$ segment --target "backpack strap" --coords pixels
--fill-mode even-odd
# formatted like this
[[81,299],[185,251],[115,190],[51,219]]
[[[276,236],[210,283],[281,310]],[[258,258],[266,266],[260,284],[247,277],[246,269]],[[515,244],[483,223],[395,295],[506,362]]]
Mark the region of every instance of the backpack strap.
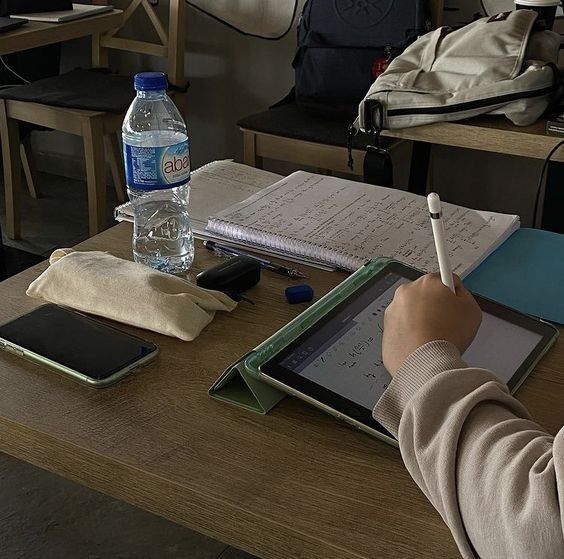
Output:
[[384,106],[378,101],[370,101],[368,111],[370,114],[370,124],[364,124],[371,129],[366,131],[374,134],[374,140],[373,145],[367,145],[363,171],[364,179],[364,183],[387,187],[394,187],[393,172],[393,163],[389,151],[381,146],[381,134],[384,128]]
[[[363,171],[364,183],[388,187],[393,187],[393,163],[389,151],[381,146],[380,136],[384,126],[384,118],[383,107],[381,103],[377,101],[370,101],[370,106],[367,111],[371,114],[366,126],[370,129],[366,131],[374,134],[374,145],[367,145]],[[354,168],[354,162],[352,154],[354,137],[358,134],[360,127],[360,119],[358,118],[349,126],[347,143],[348,155],[348,168],[352,171]],[[374,127],[372,115],[375,114],[374,107],[379,115],[379,123]]]

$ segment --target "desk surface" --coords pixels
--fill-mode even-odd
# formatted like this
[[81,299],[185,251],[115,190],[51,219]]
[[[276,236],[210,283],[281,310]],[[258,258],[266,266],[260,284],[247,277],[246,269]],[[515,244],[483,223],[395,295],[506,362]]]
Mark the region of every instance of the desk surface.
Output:
[[122,25],[123,13],[120,9],[113,11],[64,23],[57,23],[29,22],[20,28],[0,34],[0,55],[6,54],[87,36],[117,28]]
[[[563,139],[562,137],[550,136],[546,134],[546,119],[542,119],[530,126],[520,127],[513,125],[507,118],[499,116],[483,116],[457,122],[446,122],[410,128],[383,131],[383,136],[418,141],[440,145],[458,147],[538,159],[545,159],[551,149]],[[564,161],[564,151],[555,155],[554,161]]]
[[[265,558],[429,558],[438,559],[459,557],[447,528],[407,474],[396,449],[352,429],[304,403],[287,398],[265,418],[210,399],[206,391],[220,371],[295,316],[303,307],[286,305],[283,295],[287,280],[264,271],[262,282],[248,294],[257,305],[242,304],[231,314],[220,314],[195,342],[189,343],[123,327],[157,343],[162,351],[158,361],[111,388],[101,390],[89,389],[9,354],[0,351],[0,450]],[[555,432],[564,422],[564,339],[560,340],[517,394],[540,423]],[[40,265],[0,284],[0,322],[14,318],[39,304],[25,296],[25,288],[46,265]],[[106,250],[125,258],[130,257],[130,224],[121,224],[79,246],[85,250]],[[343,274],[310,269],[310,281],[320,296],[344,278]],[[213,255],[198,249],[194,273],[216,262]]]

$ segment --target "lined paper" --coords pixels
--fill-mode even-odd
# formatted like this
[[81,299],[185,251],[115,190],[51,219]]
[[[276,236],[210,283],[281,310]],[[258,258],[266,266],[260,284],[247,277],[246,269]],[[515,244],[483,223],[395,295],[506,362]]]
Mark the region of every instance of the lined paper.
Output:
[[[406,192],[299,171],[223,211],[219,212],[208,221],[207,231],[222,237],[318,260],[351,271],[358,269],[369,259],[380,256],[388,256],[424,271],[436,271],[438,268],[430,220],[425,198]],[[449,204],[443,204],[443,212],[448,245],[454,271],[463,277],[468,274],[519,227],[519,216],[473,210]]]
[[[205,231],[209,216],[247,198],[263,188],[271,185],[280,179],[280,175],[236,163],[230,160],[214,161],[192,172],[189,206],[191,225],[194,233],[201,236]],[[129,202],[116,207],[114,212],[116,221],[133,221],[133,212]]]

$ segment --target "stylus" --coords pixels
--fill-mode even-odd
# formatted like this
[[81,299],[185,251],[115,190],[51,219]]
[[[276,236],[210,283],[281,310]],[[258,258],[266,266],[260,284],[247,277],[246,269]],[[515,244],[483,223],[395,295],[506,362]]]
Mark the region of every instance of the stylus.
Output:
[[454,282],[450,260],[446,243],[444,225],[442,217],[442,207],[440,197],[435,193],[430,193],[427,198],[436,250],[441,278],[444,285],[450,288],[453,293],[455,292]]

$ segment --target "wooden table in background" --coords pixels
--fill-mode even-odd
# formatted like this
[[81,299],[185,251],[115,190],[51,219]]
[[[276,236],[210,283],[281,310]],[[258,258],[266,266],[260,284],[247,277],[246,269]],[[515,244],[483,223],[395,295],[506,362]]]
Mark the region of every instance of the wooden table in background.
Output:
[[109,12],[64,23],[47,23],[31,21],[17,29],[0,34],[0,56],[20,51],[93,35],[121,27],[123,15],[122,10],[113,10]]
[[[423,195],[426,191],[431,144],[441,145],[536,159],[544,160],[552,149],[564,138],[546,135],[546,120],[542,119],[530,126],[520,127],[513,125],[507,118],[499,116],[485,116],[457,122],[447,122],[394,130],[387,130],[382,133],[388,137],[414,141],[414,149],[409,190]],[[564,220],[562,216],[564,209],[564,190],[560,181],[549,181],[547,185],[544,199],[543,228],[564,233]],[[556,152],[552,160],[558,164],[564,163],[564,148]]]
[[[0,352],[0,450],[82,484],[142,508],[264,558],[366,559],[387,558],[453,559],[459,556],[448,529],[405,471],[398,450],[349,427],[298,400],[288,398],[264,418],[210,399],[206,391],[224,368],[296,316],[304,307],[286,305],[283,292],[288,283],[284,278],[264,271],[261,283],[247,294],[257,305],[242,304],[231,314],[220,313],[195,342],[187,343],[145,331],[119,326],[155,342],[161,350],[158,360],[113,387],[100,390],[88,388],[5,352]],[[519,390],[518,397],[528,407],[537,421],[555,433],[564,422],[564,340],[560,340]],[[24,295],[28,285],[45,267],[44,263],[0,284],[0,323],[14,318],[40,304]],[[108,250],[119,257],[130,258],[131,225],[124,223],[79,245],[83,250]],[[309,281],[320,297],[345,278],[345,274],[308,269]],[[192,275],[217,262],[214,256],[198,247]]]

